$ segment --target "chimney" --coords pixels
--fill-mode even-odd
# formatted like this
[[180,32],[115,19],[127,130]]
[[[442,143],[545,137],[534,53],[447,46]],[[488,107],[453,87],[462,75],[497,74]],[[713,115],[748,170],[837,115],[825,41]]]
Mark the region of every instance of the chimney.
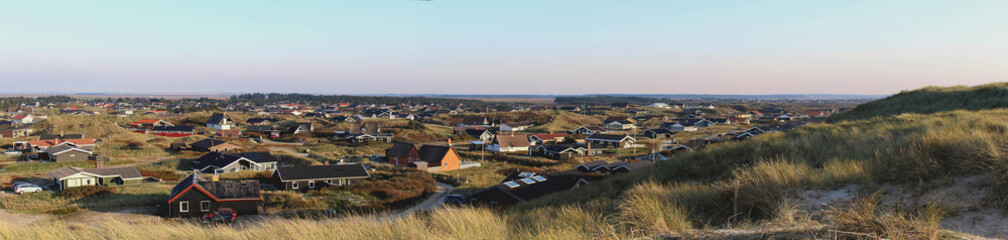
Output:
[[62,138],[66,135],[64,135],[64,131],[61,130],[59,136],[61,138]]
[[586,140],[587,146],[587,155],[590,156],[592,155],[591,146],[591,142]]
[[215,174],[213,176],[212,174],[211,181],[214,182],[218,182],[219,180],[219,175]]
[[104,164],[105,164],[101,156],[100,155],[96,155],[98,156],[95,156],[95,168],[104,168]]
[[452,146],[452,143],[451,138],[448,138],[447,140],[447,144],[448,146]]

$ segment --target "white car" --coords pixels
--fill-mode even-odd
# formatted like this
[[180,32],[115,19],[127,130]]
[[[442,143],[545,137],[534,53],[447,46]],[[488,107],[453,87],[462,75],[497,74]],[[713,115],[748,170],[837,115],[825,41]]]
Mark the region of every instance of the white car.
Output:
[[20,194],[31,193],[35,193],[43,191],[44,190],[40,187],[36,185],[29,183],[17,183],[15,184],[14,185],[14,192]]
[[9,149],[3,152],[3,153],[7,155],[19,155],[23,152],[12,149]]

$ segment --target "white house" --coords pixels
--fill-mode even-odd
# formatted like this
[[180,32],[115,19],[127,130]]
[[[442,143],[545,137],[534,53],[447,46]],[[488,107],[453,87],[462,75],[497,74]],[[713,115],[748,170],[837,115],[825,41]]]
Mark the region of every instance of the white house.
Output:
[[208,128],[220,130],[229,130],[235,128],[235,122],[225,113],[214,113],[206,122]]
[[13,123],[18,124],[28,124],[33,123],[34,117],[31,115],[21,114],[23,115],[16,115],[12,117],[11,118]]

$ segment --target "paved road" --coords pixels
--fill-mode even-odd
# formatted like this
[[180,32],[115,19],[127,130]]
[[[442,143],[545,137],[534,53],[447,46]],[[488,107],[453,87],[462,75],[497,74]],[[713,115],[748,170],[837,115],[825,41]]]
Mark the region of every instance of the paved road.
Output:
[[424,201],[418,204],[411,208],[396,214],[399,217],[407,215],[412,214],[418,211],[431,211],[436,209],[442,206],[445,198],[454,188],[452,185],[436,182],[437,190],[433,195]]

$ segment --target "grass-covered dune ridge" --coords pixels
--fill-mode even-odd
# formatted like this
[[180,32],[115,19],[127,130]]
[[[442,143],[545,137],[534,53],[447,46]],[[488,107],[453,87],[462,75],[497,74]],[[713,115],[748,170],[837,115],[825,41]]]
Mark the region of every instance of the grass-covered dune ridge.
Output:
[[860,105],[848,111],[840,113],[832,117],[832,121],[867,119],[874,117],[896,115],[904,113],[932,113],[956,110],[977,110],[992,109],[1008,107],[1008,83],[994,83],[970,87],[966,86],[944,87],[929,87],[908,91],[904,91],[889,97]]
[[[1003,173],[1008,171],[1008,139],[1004,136],[1008,128],[1008,110],[987,110],[983,111],[955,111],[928,115],[905,114],[889,118],[841,122],[836,124],[813,124],[796,131],[766,135],[747,141],[722,144],[699,151],[678,156],[644,171],[616,176],[567,192],[552,195],[518,206],[517,211],[528,211],[543,208],[601,206],[601,209],[584,210],[606,212],[631,224],[630,228],[659,233],[670,233],[698,227],[725,227],[728,222],[771,221],[778,217],[785,197],[801,189],[828,189],[854,183],[869,188],[882,184],[913,185],[940,178],[970,175],[983,175],[995,189],[994,197],[1008,194],[1008,178]],[[1002,206],[1006,205],[1003,199],[991,198]]]

